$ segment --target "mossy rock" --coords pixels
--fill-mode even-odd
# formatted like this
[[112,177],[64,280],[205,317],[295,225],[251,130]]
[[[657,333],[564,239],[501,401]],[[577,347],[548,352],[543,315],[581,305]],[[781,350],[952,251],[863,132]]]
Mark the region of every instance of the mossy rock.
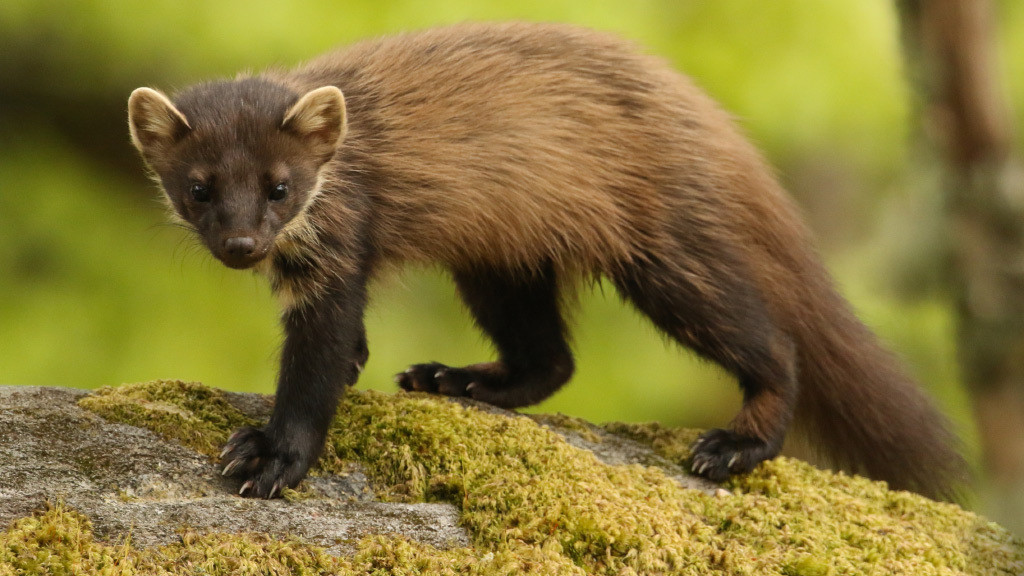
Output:
[[[935,502],[911,493],[890,491],[882,483],[821,471],[796,460],[778,458],[714,491],[682,487],[677,464],[685,462],[695,432],[648,426],[610,425],[603,430],[570,418],[532,418],[425,395],[350,392],[339,408],[316,479],[287,494],[290,498],[324,499],[315,485],[321,479],[351,472],[353,463],[360,463],[379,499],[396,502],[442,502],[454,505],[469,542],[444,547],[390,534],[363,536],[347,553],[333,554],[308,541],[253,532],[231,533],[182,527],[177,543],[138,548],[129,541],[95,537],[86,515],[61,502],[15,521],[0,538],[0,574],[324,574],[759,574],[812,575],[841,574],[939,574],[1024,575],[1024,545],[1000,527],[954,505]],[[158,434],[212,457],[232,428],[259,415],[245,413],[230,395],[193,383],[155,382],[100,390],[79,400],[82,408],[133,426],[149,427]],[[649,444],[652,455],[641,463],[610,463],[568,437],[594,446],[624,439]],[[237,501],[256,506],[300,506],[298,502]]]

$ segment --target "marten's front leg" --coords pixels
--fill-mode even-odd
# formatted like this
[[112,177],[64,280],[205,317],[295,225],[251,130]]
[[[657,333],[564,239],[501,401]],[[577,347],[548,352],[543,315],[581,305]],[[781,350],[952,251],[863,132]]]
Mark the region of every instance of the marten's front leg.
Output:
[[302,480],[321,452],[338,402],[347,387],[354,384],[368,357],[363,320],[365,297],[361,283],[351,282],[345,286],[328,289],[310,303],[299,304],[285,312],[284,319],[286,338],[281,358],[281,365],[274,409],[268,423],[262,428],[243,428],[232,435],[222,453],[223,474],[241,479],[240,495],[271,498],[279,495],[282,488],[295,486]]
[[537,403],[548,397],[571,377],[574,366],[572,356],[566,340],[566,328],[560,312],[555,274],[550,266],[541,271],[518,274],[490,269],[478,269],[454,274],[459,292],[480,328],[490,336],[498,349],[499,361],[456,368],[437,363],[416,364],[396,376],[396,381],[405,390],[438,393],[453,396],[465,396],[506,408],[520,407]]

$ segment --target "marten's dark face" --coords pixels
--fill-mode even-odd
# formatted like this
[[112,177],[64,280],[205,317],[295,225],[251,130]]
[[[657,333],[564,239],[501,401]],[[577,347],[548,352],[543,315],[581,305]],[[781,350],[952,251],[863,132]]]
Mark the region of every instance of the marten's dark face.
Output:
[[270,253],[280,232],[302,215],[319,193],[321,168],[333,156],[345,133],[344,101],[340,91],[333,87],[320,88],[300,97],[285,88],[263,80],[253,79],[200,85],[181,94],[174,104],[157,91],[144,88],[135,91],[129,101],[129,121],[133,140],[161,184],[176,214],[195,230],[214,256],[231,268],[252,268]]

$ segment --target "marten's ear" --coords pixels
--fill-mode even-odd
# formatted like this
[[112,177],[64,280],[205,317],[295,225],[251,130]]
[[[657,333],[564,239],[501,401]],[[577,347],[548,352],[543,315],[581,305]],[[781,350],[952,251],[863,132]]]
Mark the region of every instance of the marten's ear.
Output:
[[147,160],[156,158],[172,144],[189,132],[191,128],[186,118],[173,104],[168,97],[158,91],[143,87],[133,91],[128,101],[129,125],[132,142]]
[[281,129],[293,133],[305,141],[310,147],[314,155],[325,162],[331,158],[344,138],[347,130],[347,122],[345,100],[341,90],[333,86],[325,86],[311,91],[302,96],[285,114]]

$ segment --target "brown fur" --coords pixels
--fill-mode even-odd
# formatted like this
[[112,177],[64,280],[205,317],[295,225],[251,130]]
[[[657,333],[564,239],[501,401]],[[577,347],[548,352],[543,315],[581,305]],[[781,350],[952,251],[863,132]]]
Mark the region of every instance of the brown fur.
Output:
[[[792,204],[758,154],[719,107],[685,77],[615,37],[569,26],[512,23],[461,25],[359,43],[291,71],[270,71],[257,79],[285,88],[275,122],[290,117],[301,96],[334,85],[345,95],[342,114],[327,115],[345,134],[332,159],[316,169],[319,185],[310,184],[291,218],[269,233],[268,254],[255,265],[268,276],[288,311],[314,310],[338,286],[363,281],[383,264],[436,263],[450,269],[480,326],[498,340],[502,361],[457,370],[435,365],[407,372],[403,386],[472,396],[510,406],[534,402],[553,392],[573,371],[555,293],[569,291],[579,278],[611,277],[626,297],[668,334],[739,375],[746,404],[726,436],[710,437],[696,447],[695,467],[740,472],[777,453],[794,413],[835,461],[903,487],[949,497],[964,468],[943,419],[837,295]],[[145,141],[146,125],[177,143],[178,116],[194,134],[214,133],[232,118],[203,119],[210,100],[201,87],[176,99],[171,111],[161,111],[159,97],[140,98],[132,124],[133,139],[166,188],[173,177],[172,161],[197,145]],[[516,321],[509,310],[550,307],[553,318],[521,327],[544,335],[542,349],[514,348],[515,336],[500,333]],[[493,296],[503,285],[521,295],[500,306]],[[234,145],[226,136],[210,136],[221,148]],[[216,254],[218,241],[206,239]]]

